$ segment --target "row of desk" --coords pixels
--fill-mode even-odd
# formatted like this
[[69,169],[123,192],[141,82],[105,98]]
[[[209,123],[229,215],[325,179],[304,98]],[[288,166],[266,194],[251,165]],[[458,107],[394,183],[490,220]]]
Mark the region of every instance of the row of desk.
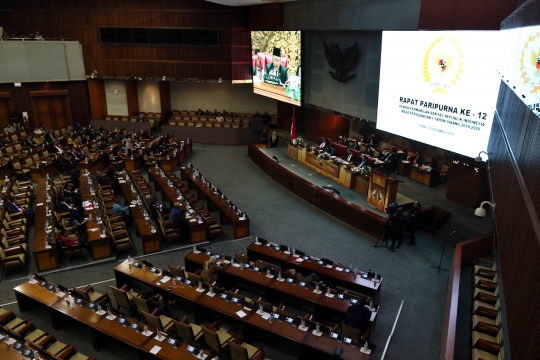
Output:
[[299,257],[277,250],[271,246],[265,246],[265,244],[258,244],[254,242],[247,247],[247,255],[249,259],[254,260],[259,259],[278,266],[284,269],[292,268],[305,274],[315,273],[321,281],[332,287],[340,286],[348,290],[355,291],[373,298],[373,301],[379,302],[383,278],[381,277],[379,281],[373,281],[364,277],[360,274],[348,273],[344,271],[343,267],[335,264],[326,266],[321,264],[315,260],[307,260],[299,261]]
[[[313,288],[308,288],[292,283],[285,281],[279,281],[275,275],[271,278],[266,276],[266,272],[262,273],[248,269],[244,269],[228,264],[222,264],[223,270],[220,274],[220,281],[225,284],[227,288],[236,287],[238,282],[263,291],[265,300],[271,303],[281,303],[283,299],[299,303],[313,310],[313,314],[317,320],[328,319],[334,317],[345,318],[350,302],[335,296],[331,297],[326,296],[325,292],[319,293],[315,293]],[[209,255],[202,252],[196,253],[192,252],[184,257],[186,271],[193,272],[197,269],[201,269],[205,261],[209,260]],[[376,313],[373,314],[371,328],[373,333],[375,329],[376,319]]]
[[[34,234],[32,245],[32,251],[38,272],[54,269],[59,266],[59,255],[56,243],[56,239],[53,237],[54,244],[50,246],[46,244],[46,223],[47,219],[46,210],[46,189],[48,178],[42,178],[37,181],[35,202],[36,204],[35,211]],[[52,199],[54,203],[56,199]],[[54,207],[54,204],[50,204]]]
[[[89,248],[92,259],[96,260],[104,258],[111,257],[112,255],[111,234],[106,230],[106,237],[102,237],[97,219],[97,214],[92,204],[92,209],[84,208],[85,218],[90,218],[90,214],[93,219],[86,222],[86,232],[88,240]],[[91,188],[89,182],[89,176],[84,175],[80,177],[80,192],[83,203],[87,201],[93,202],[93,198],[91,194]],[[102,213],[102,218],[108,216],[104,210]],[[99,191],[98,189],[94,189],[95,192]]]
[[[115,340],[137,351],[140,360],[151,360],[155,359],[170,360],[191,360],[195,357],[186,350],[189,343],[185,342],[176,349],[165,340],[160,341],[156,340],[156,329],[149,327],[152,334],[147,336],[119,323],[118,318],[111,320],[107,319],[105,315],[99,315],[86,305],[80,306],[73,302],[68,302],[54,293],[36,283],[32,284],[25,282],[14,289],[20,312],[24,311],[37,305],[44,307],[48,310],[53,328],[57,331],[72,320],[84,326],[90,331],[94,350],[99,351],[111,341]],[[0,354],[4,355],[5,342],[0,343]],[[162,347],[156,355],[150,352],[156,346]],[[5,354],[15,355],[14,349],[6,349]],[[20,360],[21,356],[17,351],[19,357],[6,358],[2,357],[2,360],[13,359]],[[144,326],[133,319],[129,321]],[[81,338],[86,337],[81,334]]]
[[[148,170],[149,179],[154,182],[155,190],[161,192],[163,201],[169,201],[169,206],[172,210],[173,205],[179,200],[178,195],[176,191],[173,187],[169,186],[169,179],[163,176],[159,170],[154,167]],[[198,243],[207,241],[207,226],[205,223],[191,222],[191,220],[189,224],[190,234],[190,243]]]
[[211,187],[205,185],[200,178],[196,176],[192,169],[186,167],[182,167],[181,172],[181,180],[188,180],[188,189],[197,189],[197,197],[199,200],[206,199],[208,203],[207,209],[210,211],[219,210],[220,214],[220,224],[222,225],[233,222],[234,239],[244,238],[250,236],[250,219],[247,217],[239,217],[236,211],[229,208],[229,205],[225,202],[228,198],[222,198],[214,193]]
[[[343,344],[332,338],[326,333],[319,337],[314,335],[309,331],[305,332],[285,322],[275,321],[271,323],[263,318],[254,311],[249,311],[245,308],[232,302],[228,302],[217,296],[207,296],[208,291],[198,292],[197,287],[179,283],[173,286],[170,279],[164,283],[163,278],[151,272],[131,266],[126,260],[114,268],[117,286],[134,281],[151,287],[156,291],[168,294],[169,298],[175,298],[191,304],[195,306],[195,322],[200,323],[206,320],[212,320],[212,314],[219,314],[236,322],[241,322],[244,326],[243,339],[249,343],[252,338],[252,334],[261,332],[268,333],[301,346],[302,350],[300,358],[319,358],[333,354],[335,347],[343,347],[342,359],[371,359],[372,355],[363,354],[356,348]],[[342,307],[346,309],[348,305],[346,301],[334,298],[326,298],[330,301],[343,303]],[[240,318],[237,313],[241,309],[247,315]],[[243,272],[255,274],[255,271],[239,270]],[[238,269],[232,266],[228,267]],[[167,289],[171,286],[171,290]]]
[[[132,175],[118,173],[119,184],[125,201],[126,206],[129,206],[129,210],[137,230],[137,235],[142,238],[143,253],[146,254],[158,252],[162,250],[162,243],[161,245],[162,236],[155,221],[151,218],[151,226],[144,217],[144,211],[137,205],[133,205],[131,201],[137,201],[139,198],[136,193],[132,192],[128,177]],[[144,203],[145,200],[141,198]]]

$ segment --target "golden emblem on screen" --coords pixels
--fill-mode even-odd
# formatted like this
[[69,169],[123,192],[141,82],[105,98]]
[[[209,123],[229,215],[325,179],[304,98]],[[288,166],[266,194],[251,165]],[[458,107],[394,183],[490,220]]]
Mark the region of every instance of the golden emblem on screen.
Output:
[[452,38],[442,36],[432,42],[425,53],[423,64],[423,77],[425,82],[429,83],[432,92],[437,93],[446,94],[455,86],[460,79],[463,71],[464,60],[464,55],[460,46],[457,41]]
[[521,53],[520,64],[519,70],[521,74],[520,78],[523,79],[523,84],[527,86],[530,93],[537,93],[540,88],[540,32],[537,32],[534,36],[530,36],[525,44]]

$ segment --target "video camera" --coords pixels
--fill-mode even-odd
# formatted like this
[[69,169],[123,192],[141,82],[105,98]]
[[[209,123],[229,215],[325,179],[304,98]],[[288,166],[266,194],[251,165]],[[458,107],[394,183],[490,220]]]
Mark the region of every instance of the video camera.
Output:
[[392,215],[398,211],[399,206],[397,202],[393,202],[388,205],[385,210],[389,215]]

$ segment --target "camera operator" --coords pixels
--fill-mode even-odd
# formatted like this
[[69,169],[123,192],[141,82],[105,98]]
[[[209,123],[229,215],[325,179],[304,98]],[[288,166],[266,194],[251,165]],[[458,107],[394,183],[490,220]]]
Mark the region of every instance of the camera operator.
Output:
[[392,203],[385,209],[389,213],[388,220],[388,225],[390,228],[390,236],[391,244],[390,249],[393,253],[395,248],[397,249],[400,248],[402,242],[403,236],[402,230],[405,222],[405,218],[403,212],[403,210],[400,206],[399,208],[397,203]]
[[417,225],[417,222],[421,214],[421,204],[417,201],[415,201],[413,207],[410,211],[406,219],[406,225],[410,234],[411,240],[407,242],[410,245],[414,246],[415,244],[415,237],[414,232]]

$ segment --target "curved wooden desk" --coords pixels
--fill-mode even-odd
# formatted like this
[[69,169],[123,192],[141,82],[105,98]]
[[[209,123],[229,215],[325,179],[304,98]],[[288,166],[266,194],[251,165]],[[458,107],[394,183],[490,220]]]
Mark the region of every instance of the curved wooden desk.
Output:
[[261,152],[255,145],[249,145],[248,150],[248,155],[254,163],[258,166],[268,175],[283,186],[306,201],[338,219],[376,238],[384,238],[388,235],[386,227],[387,219],[360,206],[352,203],[315,185],[286,169]]

